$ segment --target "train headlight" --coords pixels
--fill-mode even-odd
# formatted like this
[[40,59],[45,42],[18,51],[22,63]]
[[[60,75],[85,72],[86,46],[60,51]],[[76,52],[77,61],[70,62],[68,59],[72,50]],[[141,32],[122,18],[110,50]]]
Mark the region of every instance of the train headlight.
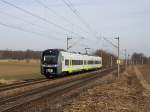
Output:
[[53,72],[53,69],[47,69],[48,72],[51,73]]

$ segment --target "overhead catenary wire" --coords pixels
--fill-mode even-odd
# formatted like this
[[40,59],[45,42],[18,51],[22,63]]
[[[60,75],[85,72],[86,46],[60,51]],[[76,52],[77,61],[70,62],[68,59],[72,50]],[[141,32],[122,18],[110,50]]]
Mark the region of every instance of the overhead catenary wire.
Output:
[[42,21],[43,21],[56,27],[60,29],[65,31],[70,32],[76,35],[81,36],[81,35],[68,29],[67,29],[64,27],[60,25],[54,23],[42,17],[27,10],[16,5],[5,0],[0,0],[2,2],[17,9],[23,12],[36,18],[41,20]]
[[63,20],[68,23],[72,25],[73,26],[75,26],[81,30],[86,33],[88,33],[88,32],[84,30],[76,24],[72,23],[70,20],[63,16],[59,14],[47,5],[43,3],[43,2],[39,0],[36,0],[34,1],[43,7],[47,9],[51,12],[56,16],[60,18],[62,20]]
[[[111,41],[109,39],[105,37],[102,38],[108,43],[115,48],[119,49],[118,48],[118,46],[116,45]],[[124,49],[120,49],[119,52],[120,54],[124,56]]]
[[0,14],[6,15],[7,16],[21,21],[25,23],[29,24],[33,26],[35,26],[40,29],[45,29],[43,30],[47,29],[47,28],[41,25],[35,23],[22,18],[8,13],[1,11],[0,10]]
[[[11,25],[1,22],[0,21],[0,25],[3,26],[14,29],[19,30],[25,32],[34,34],[40,36],[45,37],[50,39],[51,38],[38,32],[36,32],[22,28],[22,27]],[[62,38],[59,38],[55,37],[55,38],[52,36],[50,37],[56,40],[60,40]]]
[[[32,22],[22,18],[23,17],[19,17],[5,12],[4,11],[0,11],[0,14],[6,15],[7,16],[21,21],[35,27],[39,29],[44,30],[46,31],[47,29],[48,28],[42,25],[37,24],[37,23]],[[59,33],[61,32],[57,32],[57,34]],[[51,33],[53,32],[48,32]]]
[[119,47],[105,37],[102,38],[112,46],[116,48],[117,48]]
[[[70,32],[74,34],[79,36],[80,37],[84,37],[84,36],[78,33],[74,32],[69,29],[67,29],[64,27],[49,20],[41,16],[31,12],[32,11],[29,11],[14,4],[5,0],[0,0],[2,2],[19,10],[20,11],[25,13],[38,19],[42,21],[52,25],[64,31]],[[10,24],[1,23],[1,25],[11,28],[19,30],[30,33],[42,36],[44,36],[44,35],[37,32],[32,31],[22,28],[21,28],[17,26],[9,25]],[[88,39],[90,38],[85,38]]]
[[70,46],[69,45],[69,49],[76,45],[80,43],[82,39],[83,41],[84,37],[82,37],[80,38]]
[[95,33],[87,21],[83,18],[79,12],[73,5],[69,0],[62,0],[67,7],[72,11],[81,22],[88,30],[94,34],[95,37]]

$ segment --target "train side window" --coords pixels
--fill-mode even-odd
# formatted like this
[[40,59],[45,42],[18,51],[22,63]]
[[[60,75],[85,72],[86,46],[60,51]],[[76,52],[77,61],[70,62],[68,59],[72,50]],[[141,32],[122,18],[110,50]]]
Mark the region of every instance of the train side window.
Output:
[[98,61],[95,61],[95,64],[98,64]]
[[72,60],[72,65],[76,65],[76,60]]
[[68,66],[69,66],[69,60],[66,59],[65,61],[65,65]]
[[95,64],[100,64],[100,61],[95,61]]
[[83,60],[72,60],[72,65],[83,65]]
[[88,64],[93,64],[94,63],[91,59],[90,61],[89,59]]
[[84,65],[86,65],[86,60],[84,60]]
[[80,65],[83,65],[83,60],[80,60]]

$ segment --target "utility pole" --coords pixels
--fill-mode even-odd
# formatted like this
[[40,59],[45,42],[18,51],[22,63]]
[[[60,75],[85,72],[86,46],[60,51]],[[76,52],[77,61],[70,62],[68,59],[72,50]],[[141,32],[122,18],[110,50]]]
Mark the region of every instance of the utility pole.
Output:
[[120,52],[119,54],[120,48],[120,37],[116,37],[118,38],[114,38],[118,40],[118,48],[117,46],[118,50],[118,58],[117,62],[118,66],[118,78],[120,78]]
[[143,66],[143,56],[141,56],[141,63]]
[[125,48],[125,70],[127,67],[127,50]]
[[142,56],[142,66],[144,63],[143,57]]
[[112,68],[113,62],[113,56],[111,54],[110,59],[110,65]]
[[86,54],[88,54],[88,50],[91,48],[85,48]]
[[67,35],[67,52],[69,49],[69,40],[73,39],[71,38]]
[[131,64],[130,59],[130,55],[128,53],[128,65],[130,65]]

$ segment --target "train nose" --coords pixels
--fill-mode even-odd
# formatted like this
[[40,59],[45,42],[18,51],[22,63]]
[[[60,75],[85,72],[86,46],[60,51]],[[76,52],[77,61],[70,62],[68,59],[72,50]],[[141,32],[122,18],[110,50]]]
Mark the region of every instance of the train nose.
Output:
[[57,72],[57,68],[55,67],[49,67],[51,68],[46,68],[46,72],[50,74],[56,74]]
[[53,73],[53,69],[47,69],[47,72],[52,73]]

